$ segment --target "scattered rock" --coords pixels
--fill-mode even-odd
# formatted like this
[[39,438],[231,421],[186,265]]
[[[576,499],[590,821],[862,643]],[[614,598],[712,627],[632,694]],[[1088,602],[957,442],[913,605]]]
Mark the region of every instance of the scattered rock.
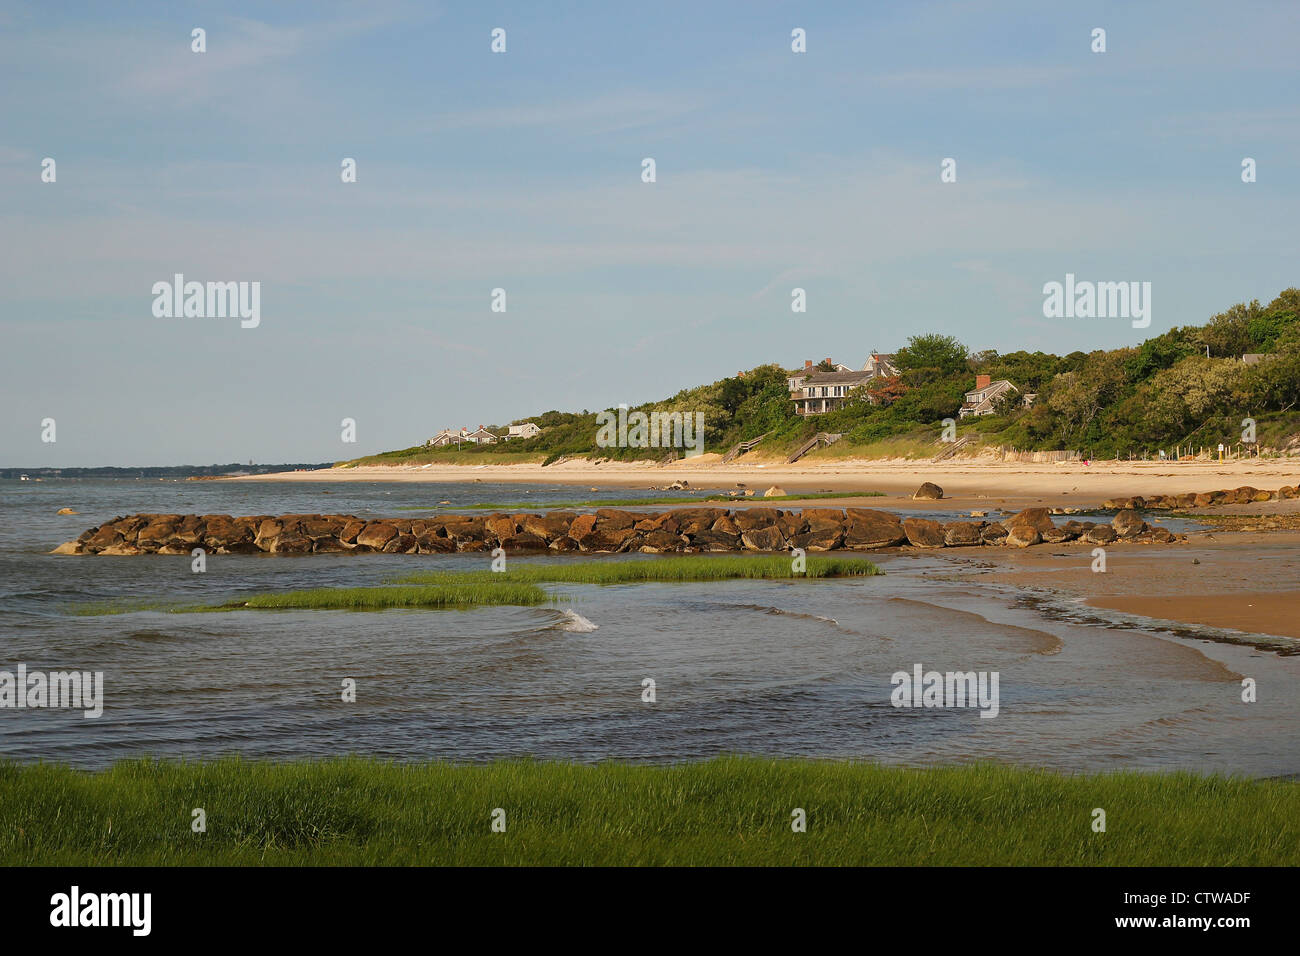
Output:
[[912,499],[930,499],[935,500],[943,498],[943,491],[941,487],[936,484],[926,481],[914,493]]
[[779,486],[773,485],[764,492],[763,497],[767,498],[776,497],[783,497],[787,496],[787,492]]

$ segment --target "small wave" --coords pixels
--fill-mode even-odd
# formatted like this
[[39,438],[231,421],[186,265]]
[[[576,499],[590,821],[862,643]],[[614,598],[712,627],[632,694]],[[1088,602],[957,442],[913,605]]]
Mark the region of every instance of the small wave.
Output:
[[581,615],[569,609],[562,611],[563,617],[562,621],[555,625],[556,629],[577,633],[589,633],[600,627]]

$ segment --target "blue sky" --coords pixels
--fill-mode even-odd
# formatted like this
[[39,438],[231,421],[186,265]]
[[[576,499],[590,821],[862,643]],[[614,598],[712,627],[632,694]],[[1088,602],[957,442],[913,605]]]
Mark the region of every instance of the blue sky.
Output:
[[[973,349],[1112,349],[1300,283],[1300,86],[1295,59],[1300,3],[388,3],[362,3],[0,3],[0,466],[51,466],[331,460],[416,444],[442,427],[501,422],[550,409],[577,410],[650,400],[760,364],[832,357],[853,365],[922,331],[954,334]],[[1044,319],[1042,285],[1070,271],[1083,280],[1152,282],[1152,327],[1135,331],[1125,319]],[[153,317],[151,285],[180,271],[189,279],[261,281],[262,324],[243,330],[237,320]],[[807,289],[808,313],[790,313],[792,287]],[[340,182],[342,158],[358,160],[358,183]],[[940,183],[942,158],[957,159],[957,183]],[[1258,183],[1240,182],[1244,156],[1258,161]],[[790,52],[792,28],[807,30],[807,54]],[[357,420],[357,444],[340,442],[342,418]],[[490,53],[492,28],[507,30],[507,53]],[[641,158],[656,159],[658,182],[641,183]],[[190,52],[192,28],[207,30],[207,53]],[[1092,28],[1107,30],[1107,53],[1090,52]],[[57,183],[40,182],[42,158],[56,159]],[[507,290],[507,313],[489,311],[495,287]],[[40,441],[45,417],[57,420],[57,443]]]

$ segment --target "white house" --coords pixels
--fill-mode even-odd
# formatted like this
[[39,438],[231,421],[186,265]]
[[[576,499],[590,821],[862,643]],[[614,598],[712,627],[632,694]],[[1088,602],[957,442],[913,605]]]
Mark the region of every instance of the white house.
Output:
[[788,389],[798,415],[824,414],[842,407],[849,396],[851,390],[868,386],[876,378],[896,375],[900,373],[892,361],[892,355],[872,353],[862,370],[855,370],[826,358],[823,364],[831,366],[829,371],[820,370],[809,360],[805,360],[803,371],[787,376]]
[[534,437],[541,433],[541,429],[536,423],[530,422],[526,422],[518,425],[510,425],[506,440],[517,438],[525,439]]

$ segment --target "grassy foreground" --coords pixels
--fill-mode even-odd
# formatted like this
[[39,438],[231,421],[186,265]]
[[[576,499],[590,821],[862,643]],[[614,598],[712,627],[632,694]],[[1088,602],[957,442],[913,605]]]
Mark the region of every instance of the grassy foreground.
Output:
[[[397,765],[356,758],[307,763],[252,763],[233,758],[206,764],[130,761],[93,774],[53,765],[0,764],[0,865],[301,865],[305,864],[472,865],[1294,865],[1300,862],[1300,784],[1181,774],[1116,774],[1068,776],[996,765],[917,770],[865,764],[733,758],[664,767],[512,761],[473,766],[443,764]],[[1106,833],[1091,830],[1094,807],[1106,810]],[[806,810],[807,832],[792,832],[794,809]],[[206,833],[192,832],[195,807],[206,813]],[[504,810],[505,833],[491,829],[495,809]]]

